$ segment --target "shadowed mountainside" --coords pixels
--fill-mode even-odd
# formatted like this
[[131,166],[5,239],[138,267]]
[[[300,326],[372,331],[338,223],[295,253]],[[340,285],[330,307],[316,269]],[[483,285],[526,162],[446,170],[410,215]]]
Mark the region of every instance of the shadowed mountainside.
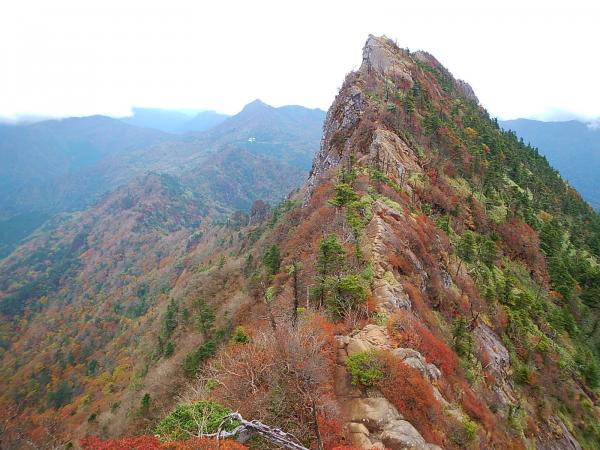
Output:
[[600,179],[598,175],[600,171],[600,129],[591,127],[587,124],[578,121],[548,122],[526,119],[518,119],[499,122],[504,129],[513,131],[527,142],[538,148],[539,152],[547,158],[550,164],[558,170],[565,179],[569,181],[597,211],[600,207]]

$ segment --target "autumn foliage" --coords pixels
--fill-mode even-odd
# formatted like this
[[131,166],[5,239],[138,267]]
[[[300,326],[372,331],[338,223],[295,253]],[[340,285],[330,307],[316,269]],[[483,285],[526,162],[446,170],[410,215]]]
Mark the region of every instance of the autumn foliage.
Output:
[[481,422],[487,430],[493,430],[496,421],[488,407],[479,400],[474,392],[468,387],[464,392],[462,398],[462,403],[465,410],[470,417]]
[[142,436],[103,440],[97,437],[92,436],[83,438],[80,442],[81,446],[84,450],[244,450],[249,448],[230,439],[218,441],[214,439],[202,438],[193,438],[185,441],[165,442],[161,442],[156,436]]
[[505,245],[509,254],[527,263],[531,270],[538,278],[546,273],[545,259],[540,249],[540,242],[537,232],[530,226],[517,218],[513,218],[498,227],[498,230],[502,237]]
[[442,418],[440,403],[436,400],[431,386],[417,369],[412,368],[388,352],[382,352],[380,356],[385,368],[386,375],[378,385],[383,394],[405,417],[410,422],[414,425],[428,442],[441,443],[441,437],[435,432],[440,427],[434,425]]
[[397,341],[398,345],[405,347],[416,348],[420,353],[424,355],[428,363],[432,363],[439,367],[446,376],[454,373],[458,366],[458,359],[455,352],[443,341],[436,336],[420,322],[416,320],[410,312],[403,310],[399,310],[388,322],[388,330],[393,338]]

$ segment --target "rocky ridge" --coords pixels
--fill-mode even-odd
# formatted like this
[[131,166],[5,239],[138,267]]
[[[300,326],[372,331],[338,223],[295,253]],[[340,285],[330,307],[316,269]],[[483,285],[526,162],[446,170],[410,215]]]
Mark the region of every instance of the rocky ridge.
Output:
[[[372,97],[373,85],[377,84],[386,97],[393,95],[387,85],[399,87],[405,93],[415,86],[414,74],[420,70],[419,64],[434,66],[453,81],[452,87],[458,95],[471,102],[479,103],[472,89],[466,82],[451,78],[451,74],[432,56],[423,52],[410,53],[384,37],[369,36],[363,51],[362,65],[357,72],[349,74],[327,115],[321,147],[315,158],[309,178],[304,187],[304,205],[308,204],[315,189],[325,180],[335,177],[336,171],[354,166],[373,167],[396,183],[397,191],[402,191],[405,204],[401,205],[381,199],[375,200],[372,205],[373,216],[367,225],[361,244],[374,268],[373,293],[378,311],[387,316],[399,310],[414,311],[414,303],[404,287],[406,279],[390,264],[388,255],[392,252],[402,255],[414,269],[410,276],[412,284],[425,294],[431,276],[438,276],[445,290],[457,290],[457,275],[469,279],[469,274],[452,260],[442,237],[434,232],[430,236],[429,249],[438,274],[431,274],[431,262],[416,254],[404,231],[418,228],[416,215],[406,213],[419,187],[419,180],[426,177],[429,161],[415,143],[390,130],[373,111]],[[437,385],[444,376],[438,367],[431,363],[415,348],[397,347],[390,339],[384,327],[371,324],[350,334],[337,336],[337,367],[335,384],[345,417],[345,426],[350,443],[358,448],[439,449],[437,445],[427,442],[417,430],[379,391],[364,391],[352,385],[345,366],[348,356],[360,352],[387,350],[406,364],[420,371],[431,387],[447,414],[464,421],[467,417],[462,409],[444,398]],[[512,381],[509,352],[496,332],[476,315],[471,322],[471,331],[478,353],[488,355],[487,367],[494,378],[491,389],[499,410],[507,414],[519,398]],[[557,449],[574,449],[581,448],[562,420],[554,416],[554,432],[537,438],[538,448]],[[439,89],[432,94],[441,102],[445,94]]]

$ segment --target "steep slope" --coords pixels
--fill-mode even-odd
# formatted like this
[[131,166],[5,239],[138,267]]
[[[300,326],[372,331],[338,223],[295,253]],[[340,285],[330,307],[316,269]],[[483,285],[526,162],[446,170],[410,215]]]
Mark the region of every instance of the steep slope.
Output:
[[282,427],[300,437],[303,444],[350,445],[362,448],[550,448],[573,449],[598,447],[598,254],[599,218],[536,152],[502,130],[490,119],[467,84],[455,79],[429,53],[405,51],[386,38],[368,38],[361,68],[348,76],[327,117],[322,144],[303,192],[298,195],[301,205],[273,216],[269,226],[241,230],[249,243],[234,245],[229,254],[242,254],[223,268],[232,276],[243,267],[247,288],[219,302],[243,296],[253,307],[238,317],[250,335],[222,345],[213,360],[199,363],[197,384],[184,393],[184,402],[213,400],[251,417]]
[[[193,189],[205,197],[233,209],[238,209],[248,212],[255,200],[260,199],[271,204],[276,204],[291,191],[301,186],[306,176],[305,172],[291,165],[277,161],[275,158],[279,151],[272,153],[270,158],[254,154],[243,148],[229,146],[220,150],[215,156],[199,167],[185,172],[182,177]],[[280,155],[285,159],[285,151]]]
[[[57,347],[48,346],[47,360],[34,367],[19,363],[19,354],[38,333],[22,341],[13,337],[3,354],[3,380],[9,381],[15,368],[21,381],[4,395],[2,412],[16,411],[4,435],[17,442],[19,435],[51,433],[58,442],[76,442],[84,433],[104,437],[144,433],[170,440],[217,431],[228,409],[291,432],[303,446],[408,449],[595,449],[600,441],[598,398],[599,373],[598,293],[600,289],[600,219],[534,150],[524,145],[490,119],[467,84],[456,79],[428,53],[402,50],[386,38],[368,37],[360,69],[348,75],[326,118],[323,140],[303,189],[267,215],[264,205],[256,204],[250,221],[239,213],[186,239],[176,231],[162,237],[173,246],[169,257],[116,273],[105,273],[101,263],[92,266],[107,283],[131,293],[127,306],[147,293],[134,287],[157,267],[168,274],[152,298],[150,313],[129,321],[117,302],[112,302],[114,314],[89,322],[107,334],[120,326],[126,338],[115,341],[105,354],[118,348],[123,362],[96,358],[83,388],[66,376],[84,366],[80,356],[56,358]],[[47,391],[46,405],[57,409],[41,412],[21,407],[42,384]],[[27,431],[17,429],[28,417],[33,423]],[[52,403],[70,393],[69,404]],[[149,257],[155,256],[144,248],[134,253]],[[48,326],[59,327],[62,322],[47,320]],[[175,403],[180,407],[160,420]]]
[[148,130],[124,124],[117,120],[101,116],[42,121],[34,124],[6,126],[0,128],[0,157],[3,163],[0,168],[0,258],[4,257],[20,241],[57,211],[72,210],[89,204],[90,197],[95,199],[98,191],[104,192],[98,179],[86,173],[100,162],[120,154],[131,152],[170,139],[169,135],[153,130]]
[[[71,402],[85,393],[89,401],[94,399],[93,392],[105,390],[106,395],[124,389],[117,377],[111,379],[112,387],[106,387],[99,377],[104,371],[111,374],[130,366],[135,355],[143,324],[154,319],[156,304],[181,269],[167,262],[185,248],[187,238],[203,230],[208,208],[174,179],[164,175],[149,175],[111,194],[94,208],[73,218],[63,218],[61,224],[48,224],[49,232],[40,229],[33,238],[0,263],[2,331],[1,335],[3,400],[11,396],[22,408],[37,405],[40,411],[48,410],[36,417],[37,422],[31,422],[33,415],[29,414],[19,419],[19,426],[30,431],[43,426],[47,421],[66,426],[74,420],[85,420],[90,412],[77,419],[77,405]],[[62,415],[57,415],[53,410],[64,406]]]
[[[132,427],[142,427],[148,419],[130,415],[137,408],[138,392],[150,377],[148,389],[162,392],[154,402],[165,401],[169,406],[177,386],[186,379],[180,374],[181,357],[162,362],[166,342],[155,347],[157,337],[163,339],[161,316],[178,289],[189,301],[198,289],[197,283],[186,284],[216,270],[220,259],[213,249],[223,245],[221,227],[230,232],[248,223],[249,215],[235,209],[248,209],[257,198],[276,203],[287,193],[301,184],[305,172],[276,160],[278,152],[266,158],[231,145],[197,152],[190,157],[196,162],[180,170],[181,177],[157,173],[142,175],[110,193],[85,212],[58,215],[48,221],[11,254],[0,262],[0,356],[2,363],[0,382],[5,392],[0,401],[9,417],[15,411],[15,427],[10,427],[11,445],[24,444],[25,436],[32,436],[39,445],[50,445],[49,429],[57,439],[85,426],[96,413],[114,423],[109,428],[112,435]],[[200,336],[190,338],[189,334],[177,348],[188,349],[199,341]],[[195,139],[189,148],[175,147],[183,153],[197,144]],[[60,348],[53,346],[51,342],[61,342]],[[89,425],[94,431],[96,422],[92,420]],[[102,416],[107,407],[111,413]]]
[[550,164],[558,170],[564,178],[570,182],[595,209],[600,208],[600,186],[597,175],[600,170],[600,129],[591,127],[584,123],[577,121],[547,122],[525,119],[518,119],[514,120],[502,121],[499,123],[504,129],[513,131],[527,142],[538,148],[539,152],[547,158]]

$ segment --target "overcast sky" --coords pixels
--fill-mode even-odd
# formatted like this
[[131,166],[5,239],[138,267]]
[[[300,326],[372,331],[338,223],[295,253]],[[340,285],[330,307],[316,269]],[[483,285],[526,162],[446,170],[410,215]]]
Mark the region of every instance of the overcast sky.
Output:
[[490,113],[501,118],[532,117],[558,120],[574,116],[586,118],[600,117],[600,65],[599,52],[600,7],[597,1],[507,0],[495,1],[469,0],[440,1],[426,0],[299,1],[105,0],[1,0],[0,13],[0,116],[13,118],[25,115],[60,116],[99,114],[126,115],[132,106],[213,109],[231,114],[256,97],[272,105],[296,104],[327,109],[348,71],[357,68],[361,60],[361,49],[369,33],[386,35],[411,50],[424,49],[436,56],[454,75],[469,82]]

